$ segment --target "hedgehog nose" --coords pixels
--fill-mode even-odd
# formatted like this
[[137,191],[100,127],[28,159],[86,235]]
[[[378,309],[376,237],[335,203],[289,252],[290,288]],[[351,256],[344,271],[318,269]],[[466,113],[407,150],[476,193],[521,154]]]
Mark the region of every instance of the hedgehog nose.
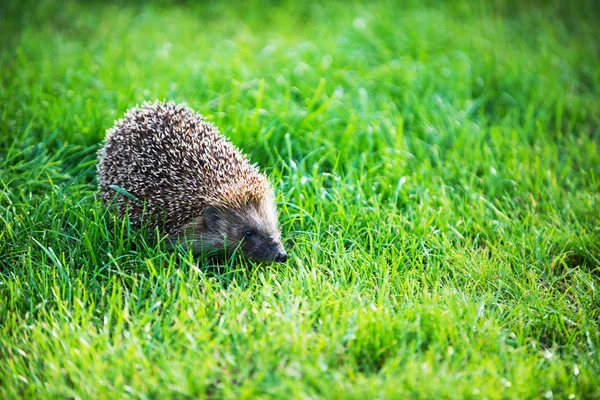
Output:
[[275,259],[276,262],[284,263],[287,261],[288,257],[287,253],[284,251],[278,253]]

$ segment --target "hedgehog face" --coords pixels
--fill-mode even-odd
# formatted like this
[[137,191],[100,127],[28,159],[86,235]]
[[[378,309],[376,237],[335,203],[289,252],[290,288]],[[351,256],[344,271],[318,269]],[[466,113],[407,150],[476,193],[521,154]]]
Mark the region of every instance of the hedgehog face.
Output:
[[204,224],[210,235],[202,234],[204,241],[208,238],[212,249],[222,248],[225,254],[231,253],[237,249],[241,250],[246,257],[256,262],[286,262],[287,254],[284,249],[281,240],[281,235],[277,226],[277,214],[269,195],[264,198],[241,209],[222,208],[211,206],[207,207],[204,213]]

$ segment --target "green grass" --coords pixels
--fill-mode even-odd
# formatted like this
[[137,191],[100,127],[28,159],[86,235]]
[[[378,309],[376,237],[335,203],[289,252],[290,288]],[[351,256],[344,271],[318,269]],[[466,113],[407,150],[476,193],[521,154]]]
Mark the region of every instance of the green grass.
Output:
[[[47,2],[1,1],[0,11],[0,397],[119,398],[209,397],[214,398],[600,398],[600,13],[593,1],[428,2],[350,3],[346,2],[196,3]],[[216,270],[183,251],[169,252],[119,221],[114,228],[96,193],[96,154],[107,128],[131,106],[154,98],[181,101],[202,113],[269,174],[277,190],[281,224],[292,258],[287,265],[256,266],[237,259]]]

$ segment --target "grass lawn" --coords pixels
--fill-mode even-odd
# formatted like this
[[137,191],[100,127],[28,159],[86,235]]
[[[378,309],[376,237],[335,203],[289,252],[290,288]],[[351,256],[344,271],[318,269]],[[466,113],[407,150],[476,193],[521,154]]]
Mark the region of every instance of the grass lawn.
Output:
[[[3,0],[0,9],[0,398],[357,398],[541,398],[600,398],[600,13],[595,1],[494,1],[322,2],[132,2],[38,1]],[[291,259],[286,265],[256,265],[237,259],[217,269],[183,251],[170,251],[120,222],[114,228],[96,192],[96,155],[107,129],[131,106],[156,98],[184,102],[204,115],[268,174],[276,189],[282,230]]]

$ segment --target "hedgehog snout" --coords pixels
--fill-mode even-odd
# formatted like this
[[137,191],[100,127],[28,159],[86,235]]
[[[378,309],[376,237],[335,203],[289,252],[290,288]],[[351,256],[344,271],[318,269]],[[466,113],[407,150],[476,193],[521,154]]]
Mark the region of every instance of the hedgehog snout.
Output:
[[284,263],[286,262],[288,258],[288,254],[284,251],[282,251],[278,253],[275,259],[276,262]]
[[273,240],[273,243],[276,250],[275,251],[275,256],[273,260],[280,263],[285,263],[288,259],[288,255],[280,239],[278,240]]

